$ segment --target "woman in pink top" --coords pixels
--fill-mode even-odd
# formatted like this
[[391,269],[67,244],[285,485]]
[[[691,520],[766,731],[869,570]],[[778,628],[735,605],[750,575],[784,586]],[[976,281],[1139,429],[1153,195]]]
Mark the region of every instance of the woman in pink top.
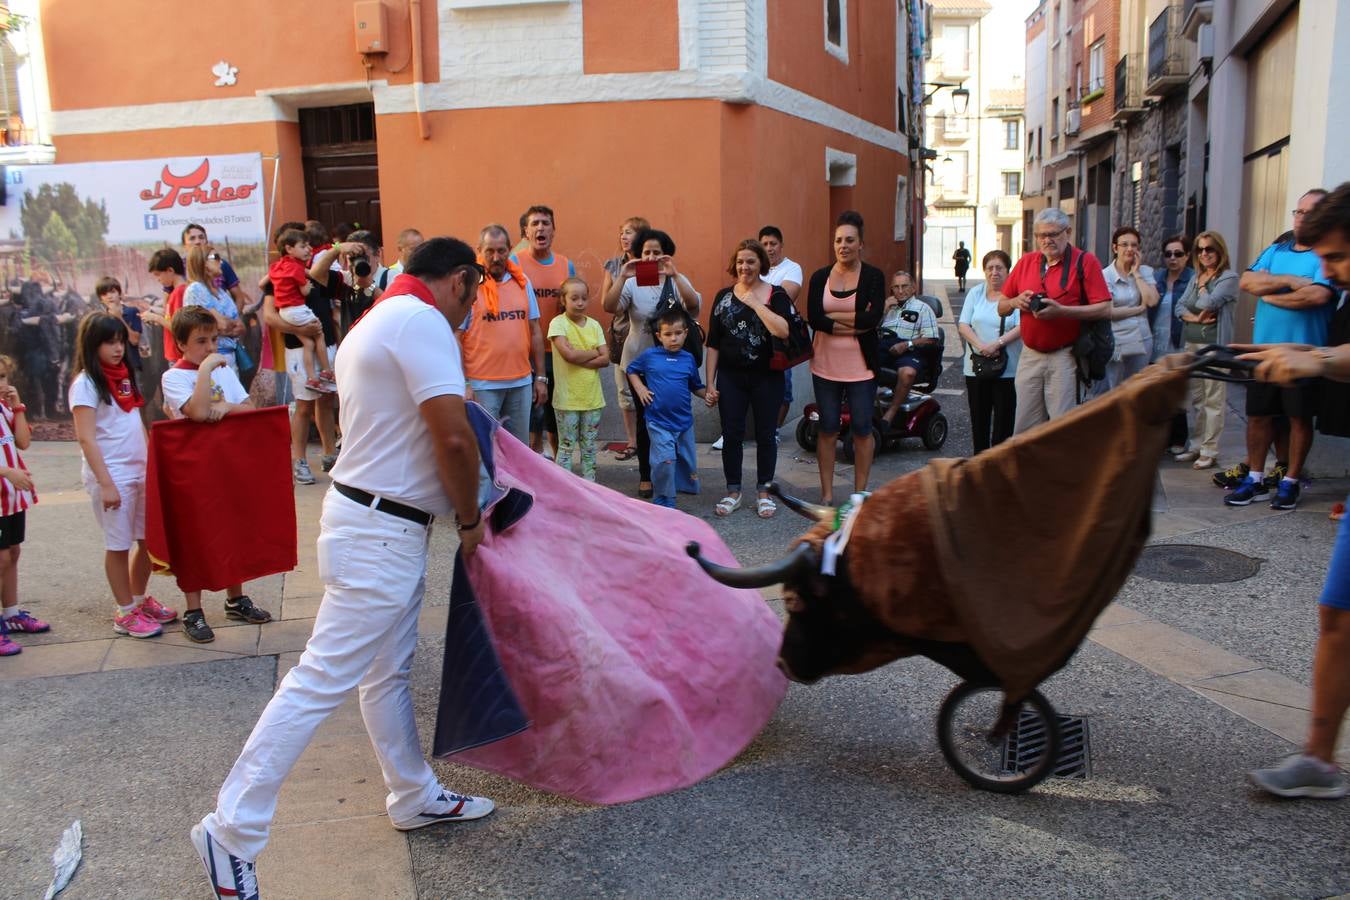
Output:
[[814,331],[814,355],[811,365],[815,396],[820,415],[817,453],[823,503],[832,504],[835,454],[841,419],[842,400],[847,391],[855,453],[855,491],[865,491],[873,455],[872,417],[877,387],[875,374],[880,358],[878,327],[882,317],[888,287],[882,270],[862,262],[863,220],[859,212],[845,211],[837,220],[834,238],[835,264],[817,270],[810,279],[807,298],[808,320]]

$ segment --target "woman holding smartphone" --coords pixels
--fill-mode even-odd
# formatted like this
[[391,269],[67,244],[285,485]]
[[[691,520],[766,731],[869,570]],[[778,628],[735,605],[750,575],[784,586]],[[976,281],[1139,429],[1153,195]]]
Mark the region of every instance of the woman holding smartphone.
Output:
[[[637,255],[625,262],[603,296],[602,307],[610,314],[625,312],[629,321],[629,331],[624,343],[619,369],[626,372],[628,365],[644,351],[655,345],[649,321],[665,291],[670,290],[677,296],[691,315],[697,317],[702,298],[687,278],[678,272],[674,260],[676,247],[672,238],[663,231],[645,227],[634,237],[631,245]],[[640,480],[638,495],[642,498],[651,498],[652,492],[650,457],[650,441],[641,404],[636,403],[636,433]]]

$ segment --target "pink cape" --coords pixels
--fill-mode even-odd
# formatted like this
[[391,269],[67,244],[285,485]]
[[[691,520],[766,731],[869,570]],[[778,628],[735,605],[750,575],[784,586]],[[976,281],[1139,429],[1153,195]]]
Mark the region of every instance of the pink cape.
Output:
[[692,785],[729,763],[764,727],[785,695],[787,682],[776,666],[783,627],[757,591],[730,589],[711,581],[684,551],[687,541],[698,540],[706,557],[729,566],[737,562],[709,524],[684,513],[644,503],[586,481],[538,455],[500,428],[493,438],[496,483],[534,496],[533,508],[501,534],[490,533],[466,568],[504,670],[532,725],[520,734],[450,756],[455,761],[502,774],[548,791],[589,802],[611,804],[648,797]]

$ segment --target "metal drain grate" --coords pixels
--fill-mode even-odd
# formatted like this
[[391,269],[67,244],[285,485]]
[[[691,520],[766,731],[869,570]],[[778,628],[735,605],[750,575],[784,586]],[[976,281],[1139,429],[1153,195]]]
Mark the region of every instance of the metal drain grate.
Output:
[[1218,548],[1179,544],[1157,544],[1145,548],[1141,553],[1134,574],[1151,580],[1172,583],[1201,585],[1241,581],[1259,573],[1262,560],[1232,551]]
[[[1039,717],[1031,710],[1022,710],[1016,729],[1005,738],[1003,767],[1008,772],[1022,772],[1030,768],[1045,753],[1046,731]],[[1052,777],[1085,778],[1090,776],[1089,730],[1087,718],[1062,715],[1057,716],[1061,737],[1060,755]]]

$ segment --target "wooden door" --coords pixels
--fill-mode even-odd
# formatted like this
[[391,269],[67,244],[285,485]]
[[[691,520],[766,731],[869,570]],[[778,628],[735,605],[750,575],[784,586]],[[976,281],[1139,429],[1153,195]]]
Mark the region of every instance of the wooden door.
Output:
[[378,243],[383,243],[373,102],[340,106],[300,109],[299,118],[308,217],[321,221],[330,232],[340,223],[351,223],[373,232]]

